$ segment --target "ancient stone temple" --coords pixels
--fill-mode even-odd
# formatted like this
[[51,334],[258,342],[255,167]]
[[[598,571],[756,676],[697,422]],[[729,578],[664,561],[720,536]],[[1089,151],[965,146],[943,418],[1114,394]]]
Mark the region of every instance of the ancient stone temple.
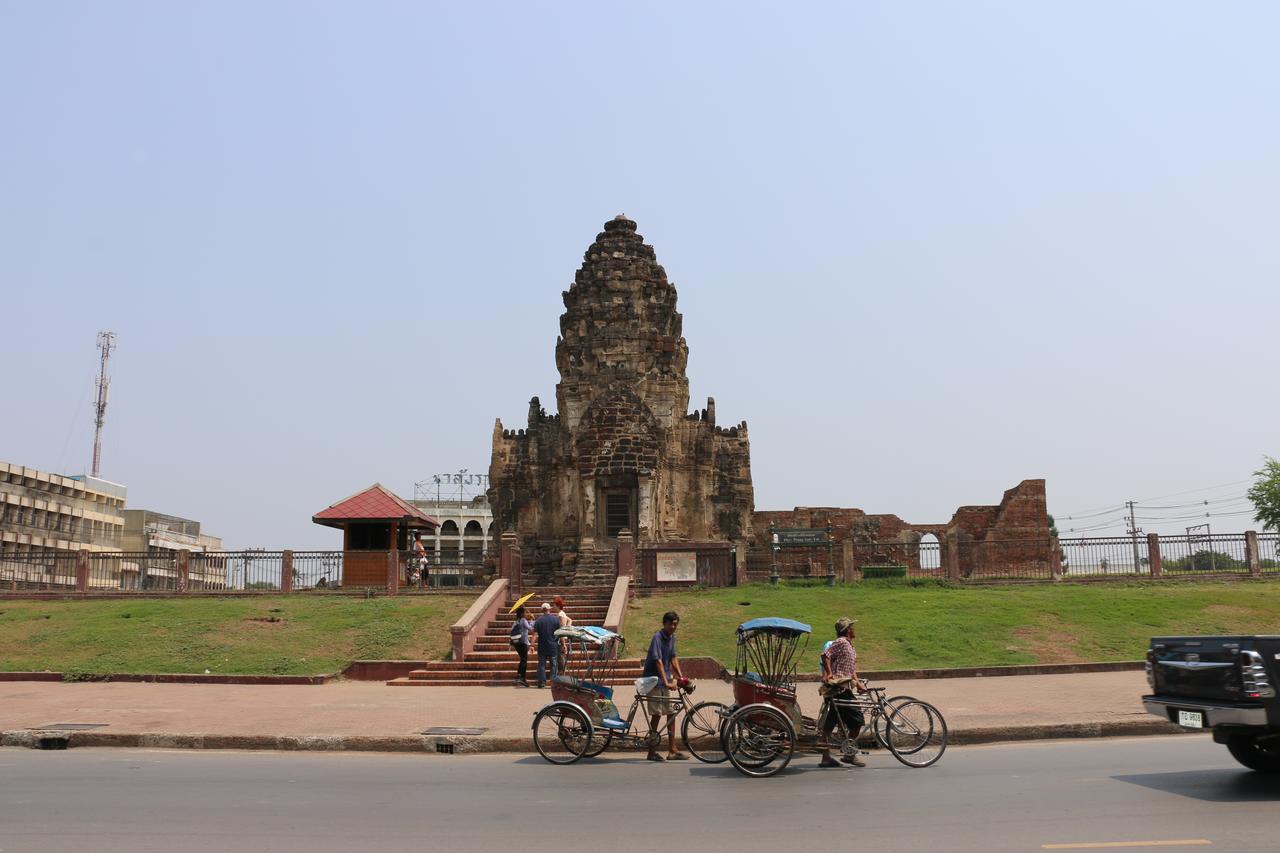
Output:
[[689,385],[685,371],[688,353],[675,289],[631,220],[621,215],[608,222],[589,248],[569,290],[563,293],[564,308],[555,353],[560,379],[556,389],[556,414],[548,414],[534,396],[524,429],[506,429],[499,419],[494,427],[489,496],[498,531],[514,530],[520,537],[525,567],[557,580],[591,584],[612,576],[613,553],[620,531],[629,530],[640,545],[667,542],[744,542],[749,535],[753,496],[746,422],[725,429],[717,425],[714,398],[700,411],[689,412]]

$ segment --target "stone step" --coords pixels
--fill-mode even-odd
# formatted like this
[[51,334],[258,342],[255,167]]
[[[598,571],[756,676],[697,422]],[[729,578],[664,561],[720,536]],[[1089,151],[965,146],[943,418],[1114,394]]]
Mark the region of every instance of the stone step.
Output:
[[[453,664],[452,666],[426,670],[420,669],[411,671],[406,677],[419,680],[437,680],[442,678],[477,677],[494,677],[504,673],[514,675],[516,668],[516,661],[499,663],[481,668],[466,666],[462,664]],[[609,678],[634,681],[642,676],[643,668],[642,664],[633,667],[619,668],[608,674]],[[531,674],[536,671],[536,663],[530,660],[528,670]]]
[[[500,678],[456,678],[427,681],[404,678],[394,679],[386,682],[386,686],[401,687],[435,687],[458,686],[515,687],[513,674]],[[619,687],[630,684],[632,680],[620,679],[606,682],[607,686]],[[531,689],[537,689],[534,685],[536,676],[531,672],[529,676]],[[547,701],[550,702],[550,691],[546,689]]]

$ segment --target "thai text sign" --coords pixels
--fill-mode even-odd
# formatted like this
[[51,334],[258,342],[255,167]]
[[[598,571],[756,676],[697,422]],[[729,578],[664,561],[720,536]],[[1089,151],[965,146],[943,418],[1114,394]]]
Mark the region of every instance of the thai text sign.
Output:
[[777,545],[782,546],[819,546],[828,544],[828,533],[826,529],[799,529],[780,529],[776,531],[777,537]]
[[656,581],[661,582],[697,582],[697,552],[663,551],[656,554]]

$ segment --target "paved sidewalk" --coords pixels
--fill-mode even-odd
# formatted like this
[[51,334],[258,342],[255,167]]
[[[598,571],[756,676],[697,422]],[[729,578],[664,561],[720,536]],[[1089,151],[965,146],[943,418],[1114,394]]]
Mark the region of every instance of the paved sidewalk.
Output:
[[[0,744],[30,746],[34,731],[60,723],[103,724],[97,728],[74,733],[70,745],[171,746],[230,748],[434,750],[436,742],[452,742],[458,751],[531,750],[530,729],[534,712],[550,700],[550,690],[485,687],[390,688],[381,683],[348,681],[316,686],[0,682]],[[943,712],[955,743],[1038,738],[1175,732],[1177,728],[1143,712],[1139,698],[1148,687],[1141,671],[1076,674],[917,680],[883,682],[891,695],[910,695],[933,703]],[[730,685],[716,681],[700,681],[693,699],[731,701]],[[424,736],[428,727],[478,727],[486,730],[479,736]],[[799,685],[802,708],[812,715],[819,706],[816,683]],[[631,697],[627,688],[618,688],[619,705],[625,716]]]

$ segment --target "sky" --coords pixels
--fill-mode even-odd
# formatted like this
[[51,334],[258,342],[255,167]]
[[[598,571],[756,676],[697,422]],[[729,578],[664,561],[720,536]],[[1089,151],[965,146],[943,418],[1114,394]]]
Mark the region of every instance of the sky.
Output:
[[1253,528],[1242,493],[1264,454],[1280,456],[1276,321],[1280,300],[1280,7],[1271,3],[1128,2],[736,3],[0,3],[0,459],[44,470],[79,473],[90,467],[97,332],[117,332],[101,475],[128,486],[130,505],[197,519],[230,547],[341,547],[338,532],[311,524],[311,514],[375,481],[411,497],[414,483],[442,470],[487,471],[494,420],[522,427],[530,396],[553,402],[560,298],[603,222],[622,212],[636,221],[679,292],[694,407],[714,395],[721,424],[749,422],[757,509],[831,505],[894,513],[913,523],[945,522],[958,505],[993,504],[1023,478],[1044,478],[1060,529],[1123,534],[1122,502],[1149,503],[1144,529],[1178,533],[1204,506],[1217,533]]

